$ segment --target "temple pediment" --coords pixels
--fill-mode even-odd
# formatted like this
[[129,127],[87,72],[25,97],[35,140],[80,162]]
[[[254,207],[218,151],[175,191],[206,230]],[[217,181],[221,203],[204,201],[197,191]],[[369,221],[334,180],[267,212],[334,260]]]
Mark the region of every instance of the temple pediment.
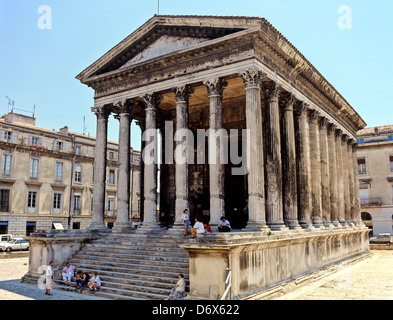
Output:
[[131,59],[124,64],[120,69],[129,67],[135,64],[139,63],[168,54],[172,53],[195,46],[211,39],[207,38],[196,38],[190,37],[172,36],[164,35],[150,45],[148,47],[137,54]]

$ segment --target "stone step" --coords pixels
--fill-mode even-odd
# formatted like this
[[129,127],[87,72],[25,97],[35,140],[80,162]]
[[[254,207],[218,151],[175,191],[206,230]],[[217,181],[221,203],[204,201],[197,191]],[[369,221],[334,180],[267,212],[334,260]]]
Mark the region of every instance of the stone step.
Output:
[[88,270],[92,272],[96,271],[100,274],[104,272],[110,273],[121,274],[119,273],[130,275],[128,276],[147,277],[151,276],[156,277],[166,277],[177,278],[179,273],[183,273],[185,277],[188,277],[188,268],[186,268],[175,270],[165,270],[161,268],[153,269],[155,270],[143,268],[117,267],[93,264],[89,263],[80,263],[79,266],[82,270]]
[[96,257],[98,260],[100,256],[107,258],[124,259],[131,259],[135,258],[149,260],[164,261],[179,262],[188,263],[188,257],[183,255],[184,256],[173,256],[170,254],[161,253],[161,255],[158,254],[161,252],[156,252],[152,254],[148,252],[133,251],[128,253],[123,253],[113,252],[113,251],[109,253],[105,251],[100,251],[88,249],[83,249],[78,255],[79,257],[88,255]]
[[168,257],[161,257],[153,256],[143,257],[143,259],[135,257],[127,258],[121,258],[105,256],[93,254],[86,254],[82,252],[77,255],[78,260],[79,259],[98,261],[96,262],[100,264],[103,263],[114,263],[119,264],[117,263],[134,264],[144,264],[150,266],[158,266],[163,267],[176,265],[180,267],[188,267],[188,263],[187,259],[183,259],[182,261],[178,261],[175,257],[175,260]]
[[188,273],[188,265],[180,266],[174,265],[176,266],[166,265],[167,266],[161,265],[151,265],[143,262],[139,263],[126,263],[109,261],[105,261],[105,265],[101,261],[97,261],[90,259],[80,259],[77,257],[75,257],[69,261],[69,262],[78,268],[78,265],[80,269],[80,267],[87,264],[90,265],[94,265],[97,272],[104,268],[107,270],[115,270],[118,268],[133,269],[152,270],[164,272],[184,273]]
[[[136,255],[163,255],[163,254],[172,256],[173,257],[177,257],[188,258],[188,254],[184,249],[178,248],[182,250],[181,251],[169,250],[161,250],[161,248],[157,248],[159,249],[158,251],[156,246],[154,250],[142,250],[146,248],[141,247],[140,249],[134,248],[129,249],[127,248],[114,248],[109,251],[112,253]],[[103,252],[107,253],[108,251],[108,247],[103,247],[90,245],[83,248],[83,252]]]
[[[168,241],[164,239],[140,239],[136,238],[134,239],[117,239],[119,240],[111,239],[98,239],[93,242],[96,244],[108,244],[113,246],[122,245],[131,245],[157,247],[157,246],[164,247],[173,247],[178,248],[177,242],[173,241]],[[183,242],[179,242],[179,244],[181,243],[185,243],[184,240]]]
[[140,244],[136,245],[132,244],[125,244],[121,245],[119,244],[114,246],[113,244],[102,243],[98,243],[94,242],[96,243],[89,243],[84,246],[84,248],[97,248],[121,250],[137,250],[156,251],[160,251],[181,252],[185,252],[187,253],[184,249],[176,246],[165,246],[167,247],[160,246],[156,246],[152,245],[148,246],[145,244]]

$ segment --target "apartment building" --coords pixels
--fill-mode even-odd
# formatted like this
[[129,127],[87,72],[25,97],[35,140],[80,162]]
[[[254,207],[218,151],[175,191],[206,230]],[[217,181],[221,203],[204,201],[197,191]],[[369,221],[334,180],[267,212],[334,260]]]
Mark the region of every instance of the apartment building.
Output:
[[[72,132],[66,126],[57,131],[36,127],[34,117],[11,112],[0,118],[0,153],[1,161],[0,184],[0,234],[9,233],[15,236],[25,236],[37,230],[48,229],[59,227],[79,229],[87,228],[90,224],[93,199],[93,176],[95,141],[94,137]],[[112,227],[116,219],[118,168],[118,143],[108,141],[107,148],[107,157],[105,221],[108,227]],[[130,216],[132,220],[139,221],[140,178],[140,152],[135,150],[131,149],[131,175]]]
[[368,128],[358,131],[358,168],[360,187],[360,198],[362,210],[362,218],[366,225],[373,229],[373,235],[375,236],[381,233],[392,233],[393,199],[393,125]]

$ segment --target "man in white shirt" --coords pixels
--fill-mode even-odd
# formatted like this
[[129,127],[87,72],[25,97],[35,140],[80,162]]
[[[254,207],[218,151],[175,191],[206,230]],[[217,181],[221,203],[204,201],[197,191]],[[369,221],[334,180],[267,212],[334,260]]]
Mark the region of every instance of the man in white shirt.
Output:
[[62,272],[62,277],[64,282],[71,282],[73,275],[74,277],[75,267],[67,263]]
[[51,286],[52,282],[53,270],[54,261],[50,261],[50,262],[46,269],[46,290],[45,294],[48,295],[52,296],[51,292],[50,294]]

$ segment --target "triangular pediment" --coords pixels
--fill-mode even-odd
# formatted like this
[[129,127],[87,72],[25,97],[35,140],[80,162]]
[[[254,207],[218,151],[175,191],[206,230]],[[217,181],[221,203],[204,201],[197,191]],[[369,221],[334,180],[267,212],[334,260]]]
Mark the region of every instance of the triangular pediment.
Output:
[[164,35],[150,45],[148,47],[137,54],[131,59],[124,64],[120,69],[129,67],[130,66],[162,56],[195,46],[202,43],[211,40],[208,38],[199,38],[176,36],[172,36]]
[[76,78],[84,82],[90,78],[118,70],[162,56],[192,47],[211,40],[216,39],[247,29],[260,25],[262,18],[236,17],[186,16],[155,16],[143,25],[87,68],[79,74]]

